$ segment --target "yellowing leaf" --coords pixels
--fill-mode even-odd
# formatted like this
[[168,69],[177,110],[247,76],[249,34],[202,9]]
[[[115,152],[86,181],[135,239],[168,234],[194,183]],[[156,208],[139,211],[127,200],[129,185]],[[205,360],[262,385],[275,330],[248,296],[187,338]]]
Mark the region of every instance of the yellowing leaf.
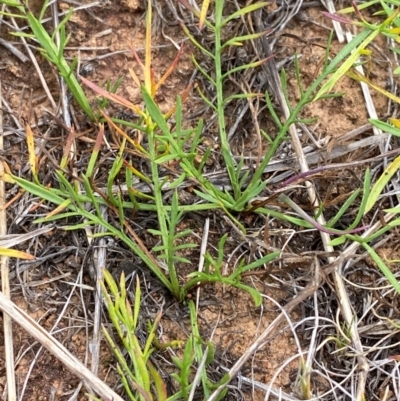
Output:
[[137,86],[139,89],[141,85],[141,84],[139,79],[137,75],[132,68],[129,68],[129,71],[131,76],[133,80]]
[[45,216],[45,219],[47,219],[56,215],[60,213],[60,212],[65,210],[71,203],[71,199],[66,199],[65,201],[58,206],[52,211]]
[[388,29],[388,32],[394,34],[400,34],[400,27],[398,27],[394,28]]
[[208,9],[210,4],[210,0],[204,0],[202,6],[200,13],[199,22],[199,29],[202,30],[207,14]]
[[397,119],[393,118],[389,118],[389,122],[397,128],[400,128],[400,121]]
[[134,175],[138,177],[142,180],[148,183],[150,183],[153,181],[147,177],[135,168],[130,164],[125,161],[124,163],[125,167],[131,171]]
[[324,95],[332,90],[336,83],[352,68],[354,64],[358,59],[361,53],[392,21],[396,18],[400,11],[398,10],[389,17],[378,27],[375,28],[360,44],[347,59],[328,80],[321,88],[318,92],[314,99],[315,102]]
[[14,184],[15,182],[15,181],[10,174],[5,173],[1,173],[0,171],[0,180],[8,183]]
[[166,80],[174,70],[175,69],[180,58],[182,54],[184,46],[182,42],[182,44],[178,53],[170,67],[168,69],[158,82],[155,87],[155,91],[156,91],[164,84]]
[[355,71],[348,71],[347,74],[349,77],[355,80],[366,83],[366,84],[377,91],[395,102],[400,103],[400,98],[378,86],[370,81],[370,80],[360,73],[358,71],[354,70]]
[[371,190],[370,194],[366,203],[365,212],[364,210],[364,215],[369,212],[376,203],[385,186],[386,186],[393,176],[400,168],[400,156],[398,156],[386,169],[376,182]]
[[36,258],[32,255],[21,251],[14,250],[12,249],[0,248],[0,255],[3,256],[11,257],[15,258],[31,260],[33,260]]
[[27,145],[29,156],[29,162],[31,170],[32,173],[36,180],[37,176],[37,157],[35,153],[34,136],[29,124],[26,124],[25,128],[26,130]]

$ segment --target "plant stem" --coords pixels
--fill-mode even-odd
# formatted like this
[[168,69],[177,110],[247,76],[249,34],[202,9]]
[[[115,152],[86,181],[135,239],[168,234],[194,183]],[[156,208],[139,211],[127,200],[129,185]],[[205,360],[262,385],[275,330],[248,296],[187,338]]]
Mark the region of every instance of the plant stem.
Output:
[[222,155],[226,164],[229,177],[232,184],[235,199],[240,198],[240,188],[238,182],[238,178],[235,173],[235,168],[226,133],[225,117],[224,108],[225,104],[223,96],[223,85],[222,62],[222,51],[221,34],[223,23],[222,13],[223,13],[224,0],[216,0],[215,5],[215,63],[215,68],[216,78],[215,82],[217,101],[217,113]]
[[157,145],[152,119],[151,121],[150,115],[147,120],[147,130],[149,146],[149,156],[152,174],[152,180],[154,188],[154,197],[156,206],[159,225],[159,228],[162,234],[162,241],[165,248],[165,252],[167,256],[167,262],[171,291],[176,298],[180,300],[180,288],[178,279],[174,264],[171,265],[168,257],[171,250],[169,246],[169,232],[166,221],[166,211],[164,207],[162,196],[162,187],[158,171],[159,165],[156,163],[157,153],[156,149]]

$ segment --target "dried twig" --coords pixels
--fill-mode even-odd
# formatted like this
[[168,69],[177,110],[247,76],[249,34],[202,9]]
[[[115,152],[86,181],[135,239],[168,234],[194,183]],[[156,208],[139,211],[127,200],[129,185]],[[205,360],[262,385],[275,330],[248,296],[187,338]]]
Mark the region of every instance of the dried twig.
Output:
[[[5,357],[7,381],[7,399],[10,401],[17,401],[15,375],[14,357],[12,321],[8,315],[4,315],[3,319],[4,331],[4,341]],[[9,258],[6,256],[1,256],[0,259],[1,269],[2,291],[4,297],[10,299],[9,267]],[[0,235],[5,236],[7,233],[7,219],[5,207],[4,208],[6,197],[4,181],[0,181]],[[0,150],[4,150],[3,121],[1,95],[1,81],[0,83]],[[2,163],[0,163],[0,174],[4,173],[4,168]]]

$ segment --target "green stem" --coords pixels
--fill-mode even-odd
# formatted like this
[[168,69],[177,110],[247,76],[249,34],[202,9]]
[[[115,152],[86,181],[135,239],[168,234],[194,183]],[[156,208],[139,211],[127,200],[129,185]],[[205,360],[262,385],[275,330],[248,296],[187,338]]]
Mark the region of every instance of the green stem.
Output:
[[170,286],[172,287],[172,293],[178,300],[180,297],[180,288],[177,274],[173,262],[171,265],[169,255],[171,249],[169,246],[169,231],[167,225],[164,205],[162,197],[162,187],[159,175],[158,166],[156,162],[157,157],[155,133],[152,127],[153,123],[149,116],[148,130],[147,130],[149,145],[149,156],[152,174],[152,180],[154,187],[154,197],[156,206],[159,225],[159,229],[162,234],[162,240],[167,257]]
[[235,199],[240,198],[240,187],[238,182],[238,178],[235,173],[235,168],[233,159],[231,155],[230,148],[227,138],[226,131],[224,107],[225,104],[223,96],[223,85],[222,62],[222,54],[223,50],[221,36],[223,21],[222,15],[223,11],[224,0],[216,0],[215,5],[215,61],[215,69],[216,77],[215,81],[217,98],[217,112],[222,154],[225,162],[230,180],[232,184]]
[[[369,31],[365,30],[357,36],[341,50],[325,70],[312,84],[299,101],[280,130],[276,138],[269,149],[262,162],[256,170],[251,180],[248,185],[249,190],[260,181],[265,168],[269,164],[270,160],[285,137],[289,129],[290,125],[296,121],[298,115],[305,105],[313,101],[315,97],[314,92],[327,76],[335,71],[338,64],[369,35]],[[241,198],[247,196],[247,191],[245,191]]]

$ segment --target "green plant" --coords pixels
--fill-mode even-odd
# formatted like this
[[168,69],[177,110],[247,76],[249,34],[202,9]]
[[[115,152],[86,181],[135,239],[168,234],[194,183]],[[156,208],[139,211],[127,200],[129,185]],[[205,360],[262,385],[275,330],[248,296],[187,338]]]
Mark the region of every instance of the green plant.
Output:
[[[14,17],[26,19],[32,31],[31,34],[20,32],[14,32],[14,36],[23,36],[30,39],[38,40],[41,46],[39,49],[43,57],[56,67],[60,75],[66,82],[69,89],[80,106],[87,116],[94,120],[95,118],[94,114],[87,98],[82,88],[74,74],[75,69],[78,61],[76,57],[70,65],[64,57],[64,51],[70,37],[66,35],[66,25],[74,11],[72,7],[59,25],[50,36],[41,22],[50,0],[45,0],[42,9],[37,19],[25,4],[18,0],[3,0],[0,2],[18,10],[19,14],[13,15]],[[55,38],[58,33],[60,38],[59,47],[56,43]],[[11,15],[13,14],[3,12],[4,15]]]
[[[224,0],[216,0],[215,5],[213,23],[206,20],[203,24],[211,31],[215,38],[214,52],[212,54],[200,44],[182,23],[182,27],[189,38],[196,47],[200,49],[204,56],[212,60],[214,68],[213,74],[214,78],[202,68],[199,62],[193,57],[194,62],[198,69],[209,83],[214,86],[217,97],[215,105],[200,92],[200,94],[207,103],[216,113],[218,117],[218,129],[223,157],[228,170],[231,185],[233,189],[233,196],[226,192],[216,191],[212,195],[208,194],[207,200],[214,202],[222,202],[227,210],[242,211],[254,197],[258,196],[265,187],[266,182],[262,180],[262,174],[281,143],[286,138],[290,125],[299,120],[299,114],[306,105],[313,101],[333,96],[329,92],[340,77],[340,71],[349,64],[349,68],[354,63],[352,53],[365,46],[370,33],[367,29],[355,38],[347,45],[329,63],[329,45],[327,51],[323,71],[305,91],[300,80],[300,73],[296,68],[296,75],[298,79],[298,86],[301,96],[297,104],[291,109],[289,118],[282,124],[274,109],[268,93],[266,93],[266,103],[277,127],[278,133],[252,176],[249,172],[242,174],[243,161],[236,163],[228,144],[225,126],[225,109],[228,103],[232,101],[232,97],[224,98],[223,84],[230,75],[239,71],[257,67],[264,63],[267,59],[248,64],[242,65],[226,72],[222,71],[222,60],[223,52],[230,46],[240,46],[244,41],[257,39],[267,32],[263,32],[230,39],[225,42],[221,39],[223,28],[230,22],[251,12],[265,6],[265,3],[253,4],[225,17],[223,13],[224,9]],[[181,0],[184,5],[196,15],[201,15],[185,1]],[[331,83],[320,88],[322,84],[332,73]],[[235,99],[258,95],[242,93],[244,94],[234,96]],[[285,84],[283,90],[285,98],[289,98]],[[282,72],[282,83],[286,82],[284,70]],[[344,66],[338,67],[345,60]]]
[[[141,296],[140,284],[137,278],[134,294],[134,301],[132,306],[125,285],[125,276],[123,272],[118,285],[111,274],[104,270],[104,280],[101,284],[105,304],[112,324],[115,329],[124,351],[122,351],[119,345],[113,338],[112,334],[103,326],[103,333],[118,362],[117,369],[126,393],[132,401],[140,400],[147,401],[155,399],[159,401],[173,401],[181,399],[189,400],[192,389],[196,387],[195,378],[199,378],[202,384],[204,394],[209,396],[211,390],[226,380],[225,376],[220,383],[214,384],[210,382],[207,376],[206,367],[214,360],[214,345],[209,341],[206,345],[201,338],[197,320],[197,314],[193,301],[188,302],[192,331],[184,347],[182,358],[172,357],[178,371],[170,376],[179,384],[179,391],[167,397],[166,384],[151,362],[150,357],[156,348],[165,348],[174,344],[160,344],[156,339],[156,330],[161,317],[160,311],[153,322],[147,323],[148,331],[145,344],[141,345],[136,333],[138,329],[138,322],[140,314]],[[219,399],[223,398],[224,392]]]
[[[208,378],[206,370],[207,366],[214,360],[214,345],[210,341],[205,344],[200,335],[197,319],[197,314],[195,306],[193,302],[189,300],[188,304],[191,321],[191,334],[187,341],[183,352],[182,359],[175,357],[172,359],[180,371],[171,375],[179,384],[180,392],[170,397],[168,401],[174,401],[180,397],[187,400],[193,399],[193,392],[200,381],[205,399],[209,398],[211,391],[226,381],[227,377],[224,376],[219,383],[212,383]],[[225,389],[217,400],[223,399],[226,393]]]
[[252,296],[256,306],[260,306],[262,301],[260,293],[252,287],[249,286],[242,283],[241,276],[245,272],[262,266],[274,260],[279,254],[279,252],[274,252],[259,259],[249,264],[247,264],[242,260],[237,268],[228,276],[223,276],[221,270],[224,263],[224,254],[225,256],[224,247],[228,236],[226,233],[221,239],[218,245],[218,256],[215,260],[210,254],[206,254],[206,263],[204,272],[194,272],[188,275],[189,280],[185,285],[188,289],[197,284],[204,284],[213,282],[217,282],[242,289],[247,292]]
[[[101,97],[98,115],[93,112],[74,73],[76,62],[68,65],[63,54],[68,40],[65,29],[72,10],[51,36],[40,22],[48,1],[38,19],[18,1],[6,2],[18,9],[22,17],[28,20],[33,34],[23,34],[40,42],[42,53],[59,71],[77,101],[90,118],[99,122],[96,141],[88,164],[78,177],[69,173],[69,155],[74,136],[71,130],[64,149],[64,156],[56,173],[57,187],[49,187],[41,183],[34,147],[34,136],[28,124],[26,129],[32,180],[20,178],[8,171],[0,177],[5,181],[15,184],[55,206],[54,210],[36,223],[57,222],[66,230],[82,229],[91,226],[102,226],[107,230],[96,235],[116,237],[136,254],[178,300],[188,302],[192,329],[184,348],[182,358],[173,358],[178,370],[173,376],[180,386],[180,391],[169,397],[171,401],[180,398],[187,400],[195,387],[193,376],[196,365],[205,400],[209,397],[212,390],[229,378],[225,377],[217,385],[207,378],[206,365],[213,360],[213,345],[202,340],[193,303],[185,298],[191,289],[209,283],[220,283],[236,287],[249,293],[258,307],[263,302],[259,292],[242,281],[243,273],[272,262],[280,253],[275,252],[262,256],[256,261],[239,261],[237,268],[228,275],[222,273],[225,260],[227,233],[218,240],[217,256],[207,253],[204,271],[191,273],[185,278],[178,276],[179,264],[191,262],[183,253],[197,246],[190,238],[191,229],[180,230],[180,224],[188,211],[218,210],[244,233],[245,228],[237,214],[244,212],[265,214],[300,227],[316,228],[327,233],[341,235],[330,244],[340,245],[347,241],[357,241],[368,251],[396,290],[400,292],[399,283],[370,245],[372,241],[400,223],[398,218],[367,238],[355,235],[353,231],[367,211],[374,207],[387,181],[383,178],[370,190],[370,174],[366,172],[360,207],[354,221],[347,230],[339,232],[333,228],[361,194],[360,190],[355,191],[325,226],[319,225],[286,195],[280,194],[277,198],[297,213],[296,217],[275,210],[265,205],[253,207],[251,201],[263,192],[267,184],[263,179],[263,172],[286,137],[291,124],[301,121],[300,114],[307,103],[339,95],[330,92],[338,80],[351,69],[369,45],[380,33],[398,39],[397,32],[390,26],[397,23],[397,12],[389,13],[385,21],[377,26],[361,22],[363,30],[331,60],[329,41],[321,74],[305,90],[297,61],[294,70],[301,99],[290,108],[290,116],[282,123],[267,92],[264,99],[278,132],[256,170],[243,172],[244,160],[237,162],[232,154],[226,133],[226,107],[232,101],[260,95],[253,92],[225,97],[224,84],[232,74],[261,66],[267,59],[245,64],[225,72],[222,65],[224,52],[231,46],[241,46],[245,41],[259,39],[265,32],[236,37],[223,41],[223,30],[236,19],[264,7],[266,3],[252,4],[230,15],[224,15],[224,0],[216,0],[213,23],[206,19],[207,3],[199,14],[183,1],[187,8],[199,17],[199,25],[213,33],[216,42],[212,52],[199,43],[183,23],[182,28],[193,44],[212,61],[214,71],[209,74],[193,56],[193,63],[214,88],[217,96],[215,104],[200,91],[200,95],[216,114],[222,154],[229,175],[229,189],[221,189],[204,177],[204,168],[213,150],[207,149],[200,158],[199,148],[202,143],[203,121],[192,128],[185,128],[182,103],[188,95],[190,88],[177,98],[174,107],[166,113],[161,112],[155,96],[178,62],[182,49],[172,65],[156,83],[151,66],[151,32],[152,10],[150,0],[147,8],[145,55],[144,62],[132,51],[143,72],[144,82],[130,69],[132,79],[140,89],[144,103],[143,108],[116,94],[118,83],[112,87],[108,82],[105,90],[84,78],[81,82]],[[135,335],[140,309],[140,288],[137,283],[133,308],[129,303],[123,276],[118,287],[109,274],[105,272],[104,298],[112,321],[121,342],[128,352],[126,359],[108,332],[104,333],[119,362],[118,370],[130,399],[148,400],[153,398],[153,386],[158,400],[167,399],[165,385],[149,359],[155,343],[155,333],[159,316],[149,326],[146,343],[142,346]],[[103,190],[95,180],[106,125],[121,137],[121,145],[114,155],[114,160]],[[127,209],[147,212],[156,218],[158,227],[147,231],[159,241],[150,251],[132,228],[125,217]],[[134,111],[139,117],[134,122],[113,118],[104,111],[110,101]],[[190,205],[181,205],[180,194],[182,184],[191,183],[200,202]],[[150,172],[139,171],[128,158],[128,148],[147,163]],[[305,396],[310,397],[309,371],[303,366],[303,391]],[[289,99],[286,72],[282,70],[281,77],[284,98]],[[127,197],[115,191],[115,184],[122,181],[128,186]],[[388,124],[381,122],[391,133],[400,131],[394,119]],[[115,219],[112,223],[103,216],[102,207],[107,207]],[[142,139],[132,139],[124,127],[135,129]],[[135,187],[138,181],[147,184],[150,192],[140,191]],[[392,176],[399,166],[397,159],[385,176]],[[56,47],[54,37],[60,33],[61,45]],[[167,201],[164,194],[167,190],[171,195]],[[400,209],[394,208],[387,212],[398,213]],[[168,122],[173,117],[174,125]]]
[[149,331],[147,334],[146,344],[142,347],[136,335],[140,310],[141,294],[139,279],[137,281],[134,296],[134,301],[133,310],[130,303],[125,286],[125,276],[123,272],[118,286],[109,272],[104,270],[104,279],[105,283],[101,282],[102,290],[106,306],[112,323],[116,331],[125,351],[123,352],[105,327],[103,327],[103,333],[115,356],[118,362],[117,369],[123,384],[126,393],[132,401],[148,401],[153,400],[152,391],[152,385],[154,385],[158,401],[167,400],[167,393],[166,386],[158,372],[150,361],[150,357],[153,351],[153,341],[155,337],[156,329],[161,316],[161,311],[157,316],[154,322],[149,325]]
[[[325,85],[320,92],[331,89],[331,84],[345,74],[353,79],[366,84],[373,89],[395,102],[400,103],[400,98],[394,94],[385,90],[372,82],[369,78],[353,68],[354,64],[360,56],[367,53],[370,57],[372,52],[366,50],[366,46],[382,34],[396,43],[400,43],[400,2],[390,0],[372,1],[359,5],[353,4],[353,6],[339,11],[337,15],[326,13],[324,14],[330,18],[346,24],[356,25],[362,29],[362,33],[369,32],[365,40],[355,49],[353,54],[340,69],[340,75],[338,71]],[[375,240],[391,229],[399,226],[400,218],[395,218],[377,231],[370,235],[362,237],[349,234],[332,240],[330,245],[338,245],[348,240],[359,243],[370,255],[378,267],[396,291],[400,294],[400,283],[390,269],[370,244]],[[385,188],[390,182],[399,169],[400,163],[400,157],[396,157],[386,168],[370,189],[371,181],[369,170],[367,170],[365,176],[363,198],[356,219],[358,221],[375,207]],[[388,118],[389,123],[374,119],[368,120],[378,129],[396,136],[400,136],[400,122],[395,118]],[[368,23],[359,10],[368,8],[377,3],[383,8],[379,11],[374,13],[375,16],[383,16],[387,18],[382,22],[374,24]],[[399,206],[385,210],[393,218],[400,213]],[[352,20],[341,15],[355,12],[358,20]],[[390,50],[399,55],[399,49],[391,47]],[[399,66],[393,72],[399,74]]]

